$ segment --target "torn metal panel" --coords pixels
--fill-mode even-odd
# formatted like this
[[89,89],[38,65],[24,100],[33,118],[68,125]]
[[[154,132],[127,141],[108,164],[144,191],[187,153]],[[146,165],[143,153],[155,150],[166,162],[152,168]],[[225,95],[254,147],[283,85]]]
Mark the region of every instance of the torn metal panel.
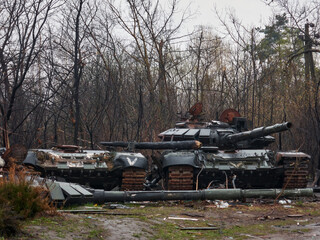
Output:
[[50,195],[51,200],[54,201],[64,201],[65,199],[65,197],[60,186],[57,182],[49,181],[46,182],[46,187],[48,188]]

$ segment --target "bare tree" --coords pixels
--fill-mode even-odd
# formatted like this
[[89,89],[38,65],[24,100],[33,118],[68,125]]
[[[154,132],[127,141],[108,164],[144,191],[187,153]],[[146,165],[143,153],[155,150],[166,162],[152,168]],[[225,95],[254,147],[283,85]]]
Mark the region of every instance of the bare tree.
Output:
[[[297,103],[297,110],[300,114],[298,119],[300,119],[299,125],[301,138],[303,138],[299,141],[304,143],[301,147],[312,155],[313,159],[312,164],[312,169],[313,171],[320,166],[320,126],[319,91],[320,81],[316,69],[316,62],[313,56],[314,53],[319,53],[320,51],[316,46],[318,46],[320,29],[319,22],[319,17],[320,7],[318,1],[309,1],[303,4],[298,1],[277,0],[272,3],[281,8],[289,17],[291,26],[298,30],[296,36],[303,40],[304,44],[299,48],[294,50],[288,57],[289,64],[293,65],[293,61],[303,57],[304,59],[304,79],[300,80],[304,83],[303,99]],[[299,76],[295,76],[297,80]]]
[[64,56],[64,62],[60,61],[60,65],[63,65],[67,74],[72,68],[73,76],[69,80],[68,87],[70,92],[65,96],[68,100],[69,104],[69,118],[73,128],[73,143],[77,145],[79,144],[79,132],[83,133],[81,122],[81,97],[83,89],[81,88],[81,84],[86,63],[94,53],[90,43],[88,40],[89,34],[86,29],[90,26],[95,16],[95,15],[91,13],[92,8],[91,4],[95,3],[84,0],[75,0],[67,2],[64,9],[62,9],[62,18],[60,21],[61,30],[59,38],[56,42],[61,52]]
[[[159,0],[155,1],[140,1],[127,0],[126,4],[129,10],[128,12],[121,11],[117,6],[109,0],[109,5],[112,14],[120,26],[133,41],[132,49],[130,50],[127,45],[122,47],[127,53],[131,57],[144,69],[144,75],[143,79],[145,86],[148,91],[149,104],[148,108],[149,114],[147,122],[155,127],[155,123],[162,125],[162,123],[168,115],[166,109],[171,106],[170,99],[169,83],[167,77],[167,60],[165,50],[168,50],[170,42],[177,33],[186,16],[184,16],[175,26],[173,19],[176,12],[177,4],[177,0],[172,0],[169,11],[165,11],[161,6]],[[158,121],[154,116],[162,116]],[[153,138],[151,134],[151,139]]]
[[[195,83],[188,85],[193,86],[194,94],[194,102],[202,102],[205,107],[208,111],[214,112],[226,102],[223,95],[224,90],[223,87],[226,75],[225,74],[225,67],[222,59],[223,51],[225,50],[221,40],[219,37],[213,34],[211,29],[200,26],[197,31],[197,34],[192,35],[189,46],[191,73],[191,81]],[[210,106],[213,98],[217,93],[220,93],[220,106]]]
[[12,133],[10,129],[10,122],[13,111],[17,111],[16,100],[23,92],[24,83],[28,79],[30,71],[36,60],[43,49],[46,38],[43,32],[50,13],[52,11],[56,1],[52,0],[40,1],[36,0],[30,1],[19,1],[7,0],[1,2],[1,16],[0,23],[1,27],[0,46],[0,59],[1,77],[0,81],[1,87],[0,94],[1,100],[0,105],[0,109],[2,117],[2,129],[5,147],[10,147],[8,134]]

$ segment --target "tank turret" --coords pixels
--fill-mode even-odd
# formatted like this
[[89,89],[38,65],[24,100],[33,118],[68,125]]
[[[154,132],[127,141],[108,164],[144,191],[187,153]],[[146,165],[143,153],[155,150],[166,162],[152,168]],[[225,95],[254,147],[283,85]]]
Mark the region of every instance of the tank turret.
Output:
[[203,123],[192,124],[193,128],[189,127],[189,122],[181,127],[183,124],[177,125],[180,127],[169,129],[159,134],[159,136],[164,142],[179,141],[179,142],[184,141],[196,140],[201,142],[205,146],[214,146],[220,149],[250,149],[263,148],[274,142],[275,140],[270,134],[281,132],[290,129],[293,125],[289,122],[281,123],[270,126],[256,128],[252,130],[242,131],[246,129],[246,119],[244,118],[237,118],[230,124],[218,121]]

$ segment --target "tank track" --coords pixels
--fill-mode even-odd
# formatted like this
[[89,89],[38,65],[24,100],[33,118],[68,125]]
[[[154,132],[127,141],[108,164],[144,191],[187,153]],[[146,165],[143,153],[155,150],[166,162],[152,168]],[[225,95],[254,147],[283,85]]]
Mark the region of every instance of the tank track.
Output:
[[168,168],[167,188],[169,190],[193,190],[193,167],[184,165],[182,166],[172,166]]
[[283,188],[290,188],[288,189],[297,188],[305,188],[307,187],[308,179],[308,165],[309,159],[305,158],[297,157],[286,157],[283,159],[284,169],[284,175]]
[[143,169],[132,167],[131,167],[123,170],[122,175],[122,181],[121,190],[124,191],[140,191],[144,189],[144,185],[146,176],[146,171]]

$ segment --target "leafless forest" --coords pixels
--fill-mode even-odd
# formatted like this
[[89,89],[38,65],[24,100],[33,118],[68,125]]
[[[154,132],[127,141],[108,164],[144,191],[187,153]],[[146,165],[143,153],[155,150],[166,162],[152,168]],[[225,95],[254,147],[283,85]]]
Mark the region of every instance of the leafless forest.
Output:
[[314,167],[318,166],[320,137],[319,76],[319,31],[320,5],[319,0],[311,0],[304,6],[298,1],[276,0],[264,2],[274,6],[279,10],[268,24],[260,28],[243,26],[233,14],[220,14],[218,9],[211,14],[220,16],[220,21],[215,24],[224,26],[224,33],[217,34],[209,27],[199,26],[186,36],[183,30],[192,15],[191,9],[180,9],[178,0],[173,0],[164,8],[159,0],[126,0],[122,1],[76,0],[67,1],[57,0],[2,0],[0,4],[0,77],[1,145],[7,147],[11,144],[20,143],[29,148],[47,148],[57,144],[75,144],[90,148],[99,148],[99,142],[112,140],[135,141],[156,141],[158,133],[170,127],[196,102],[202,101],[207,119],[215,119],[225,108],[234,108],[249,119],[251,128],[286,121],[294,122],[294,130],[281,136],[283,149],[296,149],[312,155]]

